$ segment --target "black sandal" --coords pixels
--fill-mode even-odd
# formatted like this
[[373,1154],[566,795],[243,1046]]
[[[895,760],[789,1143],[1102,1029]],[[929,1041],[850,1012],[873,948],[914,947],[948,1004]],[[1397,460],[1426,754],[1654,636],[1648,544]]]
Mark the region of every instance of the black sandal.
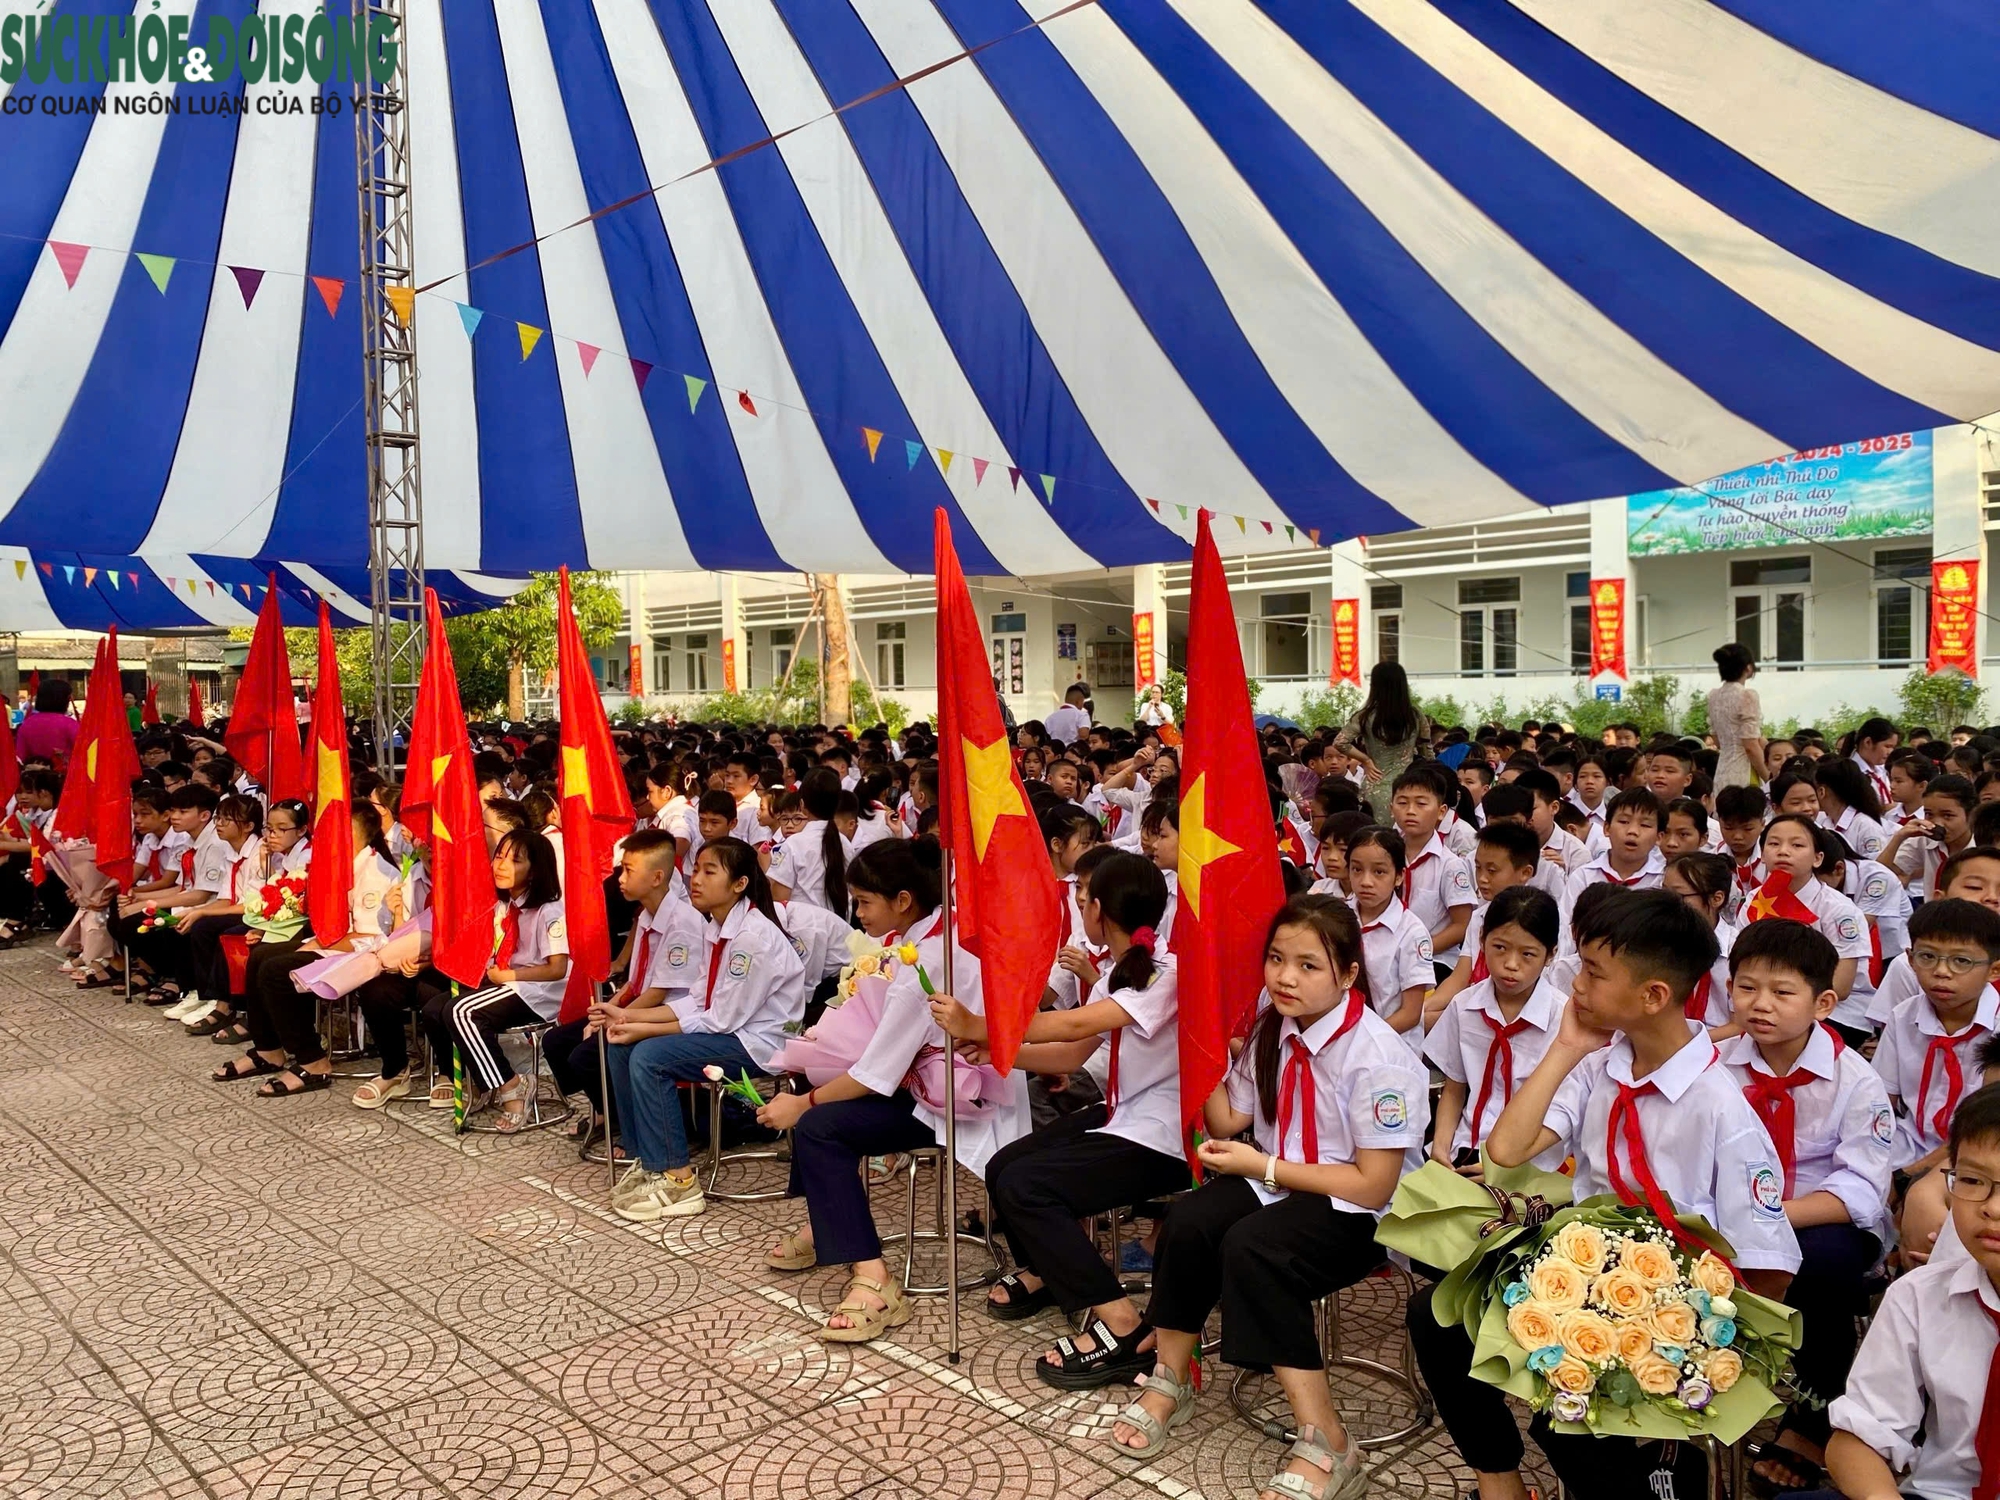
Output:
[[[333,1080],[330,1072],[322,1074],[294,1069],[284,1069],[272,1068],[271,1071],[282,1075],[263,1084],[256,1092],[258,1097],[271,1098],[288,1097],[330,1089]],[[299,1080],[299,1087],[283,1087],[286,1077]]]
[[[1775,1500],[1779,1497],[1824,1489],[1830,1484],[1825,1468],[1804,1455],[1774,1441],[1749,1445],[1746,1451],[1746,1477],[1750,1492],[1761,1500]],[[1759,1462],[1768,1462],[1782,1466],[1800,1478],[1795,1482],[1781,1481],[1755,1472],[1753,1465]]]
[[245,1044],[251,1040],[247,1027],[239,1020],[233,1017],[219,1017],[211,1015],[195,1026],[188,1028],[190,1034],[195,1036],[208,1035],[213,1044],[224,1046]]
[[1155,1351],[1141,1350],[1139,1346],[1152,1332],[1151,1326],[1143,1321],[1130,1333],[1121,1337],[1113,1332],[1102,1319],[1094,1316],[1084,1330],[1094,1340],[1095,1347],[1088,1351],[1079,1350],[1068,1335],[1057,1340],[1055,1348],[1060,1362],[1053,1364],[1042,1358],[1035,1362],[1036,1373],[1043,1382],[1061,1390],[1081,1390],[1131,1382],[1151,1369],[1156,1361]]
[[[211,1072],[211,1080],[218,1083],[235,1081],[284,1072],[284,1065],[272,1063],[252,1051]],[[246,1071],[238,1065],[245,1062],[251,1065]]]
[[1019,1273],[1008,1273],[993,1284],[993,1290],[1004,1290],[1008,1299],[1004,1302],[994,1302],[989,1295],[985,1305],[986,1316],[996,1321],[1007,1322],[1025,1320],[1053,1303],[1053,1296],[1046,1284],[1036,1289],[1028,1288]]
[[183,997],[178,988],[161,985],[147,990],[143,996],[143,1003],[151,1007],[165,1007],[178,1003]]

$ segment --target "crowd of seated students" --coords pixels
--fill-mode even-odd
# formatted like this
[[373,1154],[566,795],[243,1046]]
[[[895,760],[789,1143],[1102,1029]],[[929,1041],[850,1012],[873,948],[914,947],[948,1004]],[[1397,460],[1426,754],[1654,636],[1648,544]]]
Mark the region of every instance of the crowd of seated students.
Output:
[[[1064,902],[1044,1003],[1009,1075],[986,1069],[979,959],[956,949],[949,995],[922,982],[944,972],[935,749],[928,732],[647,725],[616,736],[638,817],[604,886],[617,959],[603,993],[565,1017],[568,955],[554,727],[473,726],[494,889],[494,948],[483,985],[455,988],[428,967],[426,850],[399,822],[396,787],[356,768],[351,932],[327,952],[303,934],[277,940],[244,918],[245,883],[308,867],[310,809],[264,798],[205,734],[149,732],[133,808],[137,868],[128,890],[39,869],[58,768],[31,764],[0,828],[0,943],[35,925],[65,926],[66,971],[81,989],[124,983],[190,1032],[236,1050],[212,1075],[276,1099],[332,1086],[314,974],[337,952],[372,956],[354,991],[381,1067],[351,1097],[369,1110],[423,1090],[408,1035],[462,1061],[472,1108],[510,1132],[529,1118],[506,1034],[537,1025],[582,1150],[609,1138],[620,1166],[610,1209],[639,1225],[705,1212],[686,1086],[722,1073],[767,1081],[758,1124],[790,1135],[790,1189],[804,1213],[764,1251],[774,1275],[834,1264],[850,1276],[821,1336],[854,1343],[889,1335],[912,1315],[873,1220],[867,1162],[945,1141],[941,1068],[966,1065],[979,1107],[956,1121],[957,1166],[979,1176],[1011,1264],[983,1298],[993,1320],[1067,1319],[1034,1368],[1055,1388],[1136,1387],[1105,1439],[1127,1458],[1159,1454],[1195,1409],[1197,1347],[1218,1308],[1223,1362],[1275,1375],[1299,1435],[1263,1495],[1350,1500],[1370,1484],[1323,1363],[1313,1304],[1380,1267],[1375,1227],[1402,1177],[1428,1160],[1474,1177],[1489,1163],[1573,1170],[1580,1198],[1645,1181],[1727,1237],[1743,1280],[1803,1313],[1796,1400],[1754,1461],[1759,1491],[1888,1496],[1965,1500],[2000,1487],[2000,1389],[1983,1401],[2000,1331],[2000,1088],[1986,1086],[2000,1012],[2000,735],[1866,723],[1836,743],[1810,730],[1763,746],[1764,785],[1714,788],[1715,746],[1617,723],[1590,739],[1558,724],[1425,729],[1405,767],[1382,784],[1340,733],[1271,726],[1260,737],[1287,898],[1267,930],[1258,1017],[1201,1114],[1200,1187],[1182,1149],[1174,924],[1179,862],[1179,752],[1157,730],[1096,726],[1080,702],[1057,740],[1041,722],[1018,728],[1016,757]],[[1422,1282],[1406,1318],[1419,1369],[1483,1500],[1523,1500],[1523,1437],[1501,1393],[1471,1377],[1465,1335],[1438,1323]],[[911,944],[919,961],[892,966],[872,1036],[836,1075],[774,1087],[787,1043],[827,1000],[850,953]],[[1561,1435],[1539,1418],[1529,1429],[1573,1497],[1697,1494],[1697,1448]],[[1085,1228],[1094,1214],[1142,1204],[1152,1217],[1131,1262],[1109,1265]],[[436,1068],[424,1103],[454,1108],[451,1072]],[[1137,1263],[1152,1271],[1143,1304],[1120,1278]],[[1857,1354],[1856,1320],[1883,1298]]]

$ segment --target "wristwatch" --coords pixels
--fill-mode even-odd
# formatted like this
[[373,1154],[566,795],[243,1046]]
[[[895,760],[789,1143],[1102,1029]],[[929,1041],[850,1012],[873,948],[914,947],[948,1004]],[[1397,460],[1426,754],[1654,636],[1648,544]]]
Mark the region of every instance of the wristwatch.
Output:
[[1269,1154],[1267,1158],[1266,1166],[1263,1175],[1263,1183],[1267,1189],[1275,1189],[1277,1185],[1275,1179],[1275,1172],[1280,1159],[1274,1154]]

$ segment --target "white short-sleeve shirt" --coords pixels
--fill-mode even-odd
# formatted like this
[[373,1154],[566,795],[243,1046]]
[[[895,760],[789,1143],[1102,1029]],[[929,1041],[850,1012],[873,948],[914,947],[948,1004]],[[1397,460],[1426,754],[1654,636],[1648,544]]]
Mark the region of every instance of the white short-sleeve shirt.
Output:
[[[532,907],[516,907],[518,929],[511,965],[512,969],[541,965],[557,955],[566,955],[569,950],[563,903],[559,900]],[[567,978],[542,981],[515,981],[511,988],[542,1020],[554,1020],[558,1015],[567,983]],[[494,912],[496,951],[507,904],[496,902]]]
[[632,992],[628,999],[652,989],[663,990],[668,1004],[706,979],[707,948],[703,940],[704,918],[685,900],[669,894],[649,913],[642,908],[638,914],[631,973]]
[[[1361,923],[1364,965],[1375,1010],[1385,1018],[1401,1008],[1404,990],[1414,987],[1431,988],[1436,982],[1430,935],[1420,919],[1393,896],[1378,917]],[[1415,1046],[1421,1046],[1421,1026],[1403,1034]]]
[[720,925],[711,917],[705,922],[698,951],[696,982],[684,996],[670,1000],[683,1032],[733,1033],[757,1066],[768,1068],[786,1041],[783,1026],[802,1017],[806,998],[805,965],[786,932],[746,900],[738,900]]
[[[1980,1086],[1981,1075],[1976,1058],[1981,1045],[2000,1021],[2000,992],[1990,985],[1983,992],[1972,1023],[1954,1035],[1946,1033],[1928,996],[1921,991],[1895,1008],[1879,1038],[1873,1064],[1892,1097],[1901,1105],[1895,1163],[1902,1167],[1943,1145],[1956,1104]],[[1954,1100],[1944,1046],[1936,1044],[1949,1037],[1948,1047],[1958,1062],[1963,1085]],[[1933,1056],[1927,1081],[1925,1064]]]
[[[1539,982],[1515,1019],[1525,1026],[1507,1039],[1512,1068],[1495,1066],[1489,1090],[1487,1081],[1489,1059],[1496,1049],[1500,1028],[1509,1025],[1489,977],[1467,987],[1443,1011],[1424,1042],[1423,1055],[1447,1078],[1466,1086],[1469,1093],[1452,1141],[1453,1152],[1480,1147],[1515,1090],[1533,1072],[1557,1034],[1566,997],[1544,978]],[[1551,1172],[1560,1168],[1568,1152],[1559,1144],[1534,1158],[1535,1165]],[[1484,1112],[1480,1114],[1481,1092],[1487,1092]]]
[[[1435,832],[1428,843],[1408,857],[1402,884],[1404,904],[1416,915],[1427,933],[1435,933],[1446,924],[1451,907],[1474,905],[1476,898],[1470,865],[1447,847],[1443,839]],[[1456,945],[1434,954],[1436,962],[1455,963],[1460,948]]]
[[1132,1017],[1132,1024],[1114,1030],[1099,1052],[1106,1060],[1105,1096],[1110,1115],[1101,1132],[1125,1139],[1175,1158],[1181,1157],[1177,975],[1172,957],[1162,954],[1155,958],[1156,971],[1144,989],[1111,989],[1111,972],[1102,975],[1085,1003],[1112,999]]
[[[825,850],[827,822],[815,819],[810,821],[796,834],[785,839],[781,848],[773,855],[768,874],[771,881],[785,886],[790,892],[789,901],[831,910],[832,906],[825,893],[826,867]],[[853,857],[854,845],[836,833],[844,865]]]
[[1830,818],[1823,812],[1815,816],[1819,825],[1838,833],[1855,854],[1865,860],[1874,860],[1886,845],[1889,835],[1879,821],[1869,817],[1855,808],[1848,807],[1836,818]]

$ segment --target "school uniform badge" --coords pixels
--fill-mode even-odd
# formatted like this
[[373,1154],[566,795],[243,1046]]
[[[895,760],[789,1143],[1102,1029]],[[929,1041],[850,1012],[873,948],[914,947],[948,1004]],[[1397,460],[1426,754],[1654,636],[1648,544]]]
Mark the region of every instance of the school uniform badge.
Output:
[[1777,1171],[1767,1163],[1759,1163],[1752,1166],[1749,1178],[1750,1197],[1753,1205],[1760,1214],[1772,1218],[1783,1218],[1783,1182]]
[[670,967],[677,968],[685,967],[690,957],[690,950],[687,944],[681,943],[675,943],[667,949],[665,957],[666,962]]
[[1375,1124],[1383,1130],[1398,1130],[1405,1127],[1409,1119],[1407,1102],[1402,1091],[1392,1089],[1375,1092],[1371,1097],[1371,1111]]
[[731,955],[725,972],[732,978],[742,978],[750,972],[752,965],[752,955],[746,952],[738,951]]
[[1861,936],[1861,929],[1858,919],[1850,916],[1843,916],[1836,921],[1835,930],[1837,937],[1843,941],[1855,941]]
[[1894,1117],[1892,1109],[1888,1104],[1876,1107],[1870,1126],[1870,1133],[1879,1144],[1885,1147],[1892,1145],[1894,1137]]

